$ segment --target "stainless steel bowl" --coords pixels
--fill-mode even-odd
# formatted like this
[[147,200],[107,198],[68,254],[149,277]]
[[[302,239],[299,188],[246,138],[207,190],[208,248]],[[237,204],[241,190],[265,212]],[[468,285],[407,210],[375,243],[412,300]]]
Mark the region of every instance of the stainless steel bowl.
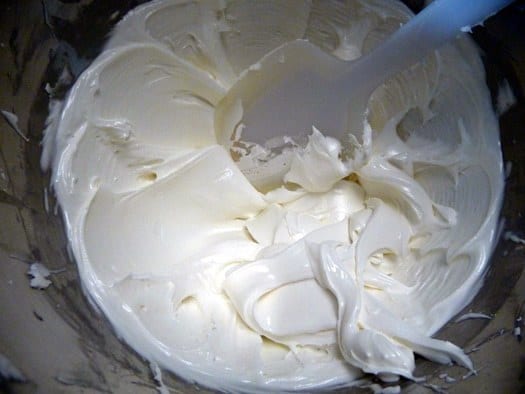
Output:
[[[73,80],[67,80],[51,94],[61,97],[68,86],[99,52],[110,29],[126,12],[141,2],[130,0],[28,0],[24,1],[9,0],[0,7],[0,108],[16,114],[20,131],[28,137],[26,142],[5,120],[0,118],[0,391],[22,393],[97,392],[156,392],[158,385],[148,363],[118,339],[108,323],[87,301],[82,292],[75,265],[69,256],[60,215],[56,213],[56,202],[49,188],[49,177],[40,171],[41,138],[48,112],[49,96],[45,89],[48,82],[54,85],[65,66],[71,73]],[[505,393],[518,392],[525,388],[525,348],[516,328],[522,328],[523,303],[525,299],[525,245],[517,238],[502,237],[494,254],[485,285],[473,302],[463,312],[480,312],[495,316],[491,321],[478,319],[449,324],[438,333],[438,337],[448,339],[470,351],[478,371],[477,376],[466,376],[467,371],[458,367],[438,365],[419,359],[417,374],[428,376],[427,381],[419,383],[400,381],[404,393],[416,393],[442,389],[452,392]],[[473,32],[484,53],[488,83],[495,97],[502,79],[509,80],[518,103],[500,118],[501,138],[505,161],[512,165],[506,186],[502,232],[525,238],[525,155],[525,7],[523,2],[517,2]],[[51,276],[52,285],[43,291],[30,288],[27,273],[30,263],[38,261],[55,271]],[[178,380],[173,374],[163,373],[163,381],[172,391],[203,392],[202,388]],[[1,366],[8,359],[23,376],[10,375]],[[407,5],[417,11],[424,1],[406,0]],[[368,392],[370,388],[356,388],[354,392]]]

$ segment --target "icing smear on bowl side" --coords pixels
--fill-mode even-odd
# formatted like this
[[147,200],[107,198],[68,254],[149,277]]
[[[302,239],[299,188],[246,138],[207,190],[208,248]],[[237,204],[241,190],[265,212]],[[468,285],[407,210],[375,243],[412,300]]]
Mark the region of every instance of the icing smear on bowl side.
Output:
[[306,39],[342,59],[351,60],[372,49],[412,15],[402,3],[380,0],[339,2],[154,1],[132,11],[117,25],[103,53],[81,75],[62,104],[54,104],[54,115],[45,134],[42,167],[52,170],[52,183],[63,212],[67,233],[86,293],[109,319],[119,336],[144,357],[182,377],[219,390],[248,391],[313,389],[349,385],[365,371],[389,380],[396,375],[413,378],[415,353],[439,363],[455,362],[472,369],[470,360],[457,345],[430,337],[472,299],[481,286],[495,238],[503,187],[502,163],[497,124],[477,49],[468,37],[462,37],[377,89],[368,102],[369,151],[364,154],[359,144],[345,146],[314,128],[304,147],[291,146],[291,169],[256,188],[236,163],[251,158],[264,148],[236,141],[230,148],[217,143],[214,125],[214,108],[239,76],[270,51],[291,40]]

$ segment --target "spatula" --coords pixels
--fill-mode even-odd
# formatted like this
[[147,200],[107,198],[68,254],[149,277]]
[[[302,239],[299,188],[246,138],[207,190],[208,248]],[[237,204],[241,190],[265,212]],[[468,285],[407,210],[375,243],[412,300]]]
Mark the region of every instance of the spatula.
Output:
[[[242,140],[263,144],[275,138],[284,136],[295,137],[312,133],[312,125],[325,134],[337,138],[343,142],[350,133],[363,143],[363,122],[368,101],[373,91],[392,76],[406,69],[423,58],[432,51],[455,38],[462,31],[466,31],[513,1],[509,0],[435,0],[371,52],[352,62],[342,61],[327,53],[305,40],[292,41],[266,55],[257,66],[253,67],[239,79],[216,109],[215,124],[217,136],[224,143],[231,139],[235,127],[242,127]],[[240,114],[238,105],[242,105],[242,119],[237,119]]]

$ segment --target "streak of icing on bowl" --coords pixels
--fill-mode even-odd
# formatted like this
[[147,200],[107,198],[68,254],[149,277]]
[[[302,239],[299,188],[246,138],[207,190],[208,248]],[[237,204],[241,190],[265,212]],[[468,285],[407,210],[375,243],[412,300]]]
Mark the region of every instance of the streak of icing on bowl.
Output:
[[40,289],[44,289],[48,287],[52,282],[47,278],[52,274],[43,264],[39,263],[32,263],[27,273],[31,277],[30,282],[30,286],[34,288]]
[[78,79],[64,103],[54,103],[45,134],[42,165],[52,170],[52,185],[62,208],[68,236],[85,291],[112,323],[119,336],[150,361],[187,379],[218,389],[248,391],[312,389],[349,385],[364,372],[375,373],[389,382],[396,374],[413,379],[414,353],[441,363],[455,362],[472,370],[470,359],[456,345],[430,337],[469,302],[481,286],[495,238],[503,187],[502,163],[497,120],[491,105],[478,50],[468,37],[462,37],[374,91],[370,101],[368,119],[371,135],[371,153],[363,160],[358,146],[345,147],[314,129],[305,148],[293,147],[291,169],[270,184],[254,187],[234,162],[263,148],[238,144],[232,151],[217,143],[214,128],[214,107],[245,69],[256,69],[259,58],[288,40],[305,39],[348,61],[367,52],[410,17],[410,11],[400,3],[383,0],[339,2],[201,2],[155,1],[131,11],[117,26],[104,51]]

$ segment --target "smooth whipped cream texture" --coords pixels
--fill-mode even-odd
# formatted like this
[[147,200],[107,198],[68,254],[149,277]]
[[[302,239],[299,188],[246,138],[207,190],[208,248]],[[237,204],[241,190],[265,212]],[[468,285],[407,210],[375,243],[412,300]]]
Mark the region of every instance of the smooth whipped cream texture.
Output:
[[120,337],[150,361],[184,378],[221,390],[240,391],[311,389],[348,385],[365,371],[389,380],[398,375],[412,379],[416,354],[440,363],[454,362],[472,369],[470,360],[457,345],[430,337],[465,306],[479,290],[495,240],[503,181],[498,129],[477,48],[465,35],[377,89],[369,101],[367,131],[371,141],[366,152],[357,144],[347,147],[313,127],[304,146],[290,146],[291,163],[285,172],[265,184],[256,184],[239,169],[238,162],[266,148],[252,145],[233,132],[231,147],[219,144],[214,128],[214,109],[243,72],[257,69],[261,57],[290,40],[305,39],[343,60],[352,60],[370,51],[412,15],[403,4],[388,0],[344,1],[153,1],[132,11],[117,25],[103,53],[82,73],[61,108],[55,105],[44,141],[42,167],[52,169],[52,182],[65,219],[67,232],[85,291],[111,322]]

